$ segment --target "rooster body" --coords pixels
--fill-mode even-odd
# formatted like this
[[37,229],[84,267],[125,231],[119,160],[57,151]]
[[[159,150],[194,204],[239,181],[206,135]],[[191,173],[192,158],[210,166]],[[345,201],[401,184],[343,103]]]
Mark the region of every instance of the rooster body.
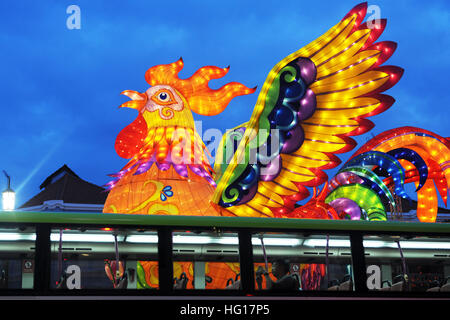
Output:
[[[363,22],[368,5],[364,3],[355,7],[337,24],[321,37],[283,59],[271,70],[262,88],[249,121],[232,129],[224,135],[212,169],[205,154],[206,147],[196,131],[192,112],[212,116],[221,113],[232,99],[256,91],[236,82],[231,82],[216,90],[208,88],[209,80],[224,77],[229,68],[202,67],[187,79],[179,79],[178,74],[183,67],[182,59],[170,64],[151,67],[144,76],[150,87],[145,93],[128,90],[122,93],[132,99],[121,106],[139,110],[138,118],[118,134],[115,147],[119,156],[130,160],[108,185],[110,191],[103,212],[139,214],[214,215],[297,218],[386,220],[386,201],[395,207],[394,197],[409,198],[403,187],[405,183],[416,183],[419,203],[418,216],[423,221],[432,222],[436,219],[437,202],[433,182],[442,198],[446,201],[450,180],[450,142],[446,139],[421,129],[405,127],[377,136],[362,148],[341,168],[336,176],[329,180],[325,170],[337,167],[341,162],[337,155],[351,150],[357,145],[351,137],[368,132],[375,125],[366,118],[380,113],[391,107],[395,100],[383,93],[399,81],[403,73],[400,67],[382,65],[395,52],[396,44],[389,41],[375,42],[386,27],[386,20]],[[296,204],[311,196],[301,208]]]

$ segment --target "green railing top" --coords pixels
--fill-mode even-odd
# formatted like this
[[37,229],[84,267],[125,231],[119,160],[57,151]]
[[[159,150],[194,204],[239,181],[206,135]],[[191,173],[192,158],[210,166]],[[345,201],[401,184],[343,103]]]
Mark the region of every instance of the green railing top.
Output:
[[265,229],[287,229],[320,230],[352,231],[395,232],[450,233],[450,224],[440,223],[403,222],[393,221],[361,221],[339,220],[293,219],[271,218],[235,217],[189,216],[147,215],[123,214],[87,213],[65,212],[39,212],[17,211],[0,211],[0,223],[13,223],[26,224],[45,223],[59,225],[65,224],[92,225],[101,225],[110,227],[122,225],[139,226],[209,227]]

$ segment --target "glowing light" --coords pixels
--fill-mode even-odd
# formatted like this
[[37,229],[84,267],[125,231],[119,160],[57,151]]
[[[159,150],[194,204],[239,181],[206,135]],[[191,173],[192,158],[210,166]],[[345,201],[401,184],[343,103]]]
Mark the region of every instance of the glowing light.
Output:
[[7,211],[14,210],[15,208],[15,192],[9,189],[2,192],[2,198],[3,210]]

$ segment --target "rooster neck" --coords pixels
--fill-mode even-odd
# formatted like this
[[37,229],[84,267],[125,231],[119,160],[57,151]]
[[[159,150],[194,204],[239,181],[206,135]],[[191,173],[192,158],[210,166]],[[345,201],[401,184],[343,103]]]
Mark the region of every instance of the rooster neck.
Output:
[[145,120],[148,129],[166,127],[178,127],[190,129],[195,129],[195,124],[192,113],[188,108],[184,108],[183,110],[179,111],[173,111],[173,117],[169,119],[164,119],[159,116],[158,109],[152,112],[145,110],[142,115]]

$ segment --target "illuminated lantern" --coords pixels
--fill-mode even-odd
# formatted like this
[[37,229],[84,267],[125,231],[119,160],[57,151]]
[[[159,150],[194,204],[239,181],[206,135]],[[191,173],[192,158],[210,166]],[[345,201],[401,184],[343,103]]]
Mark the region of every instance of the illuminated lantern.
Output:
[[15,208],[15,192],[11,189],[6,189],[6,190],[2,192],[2,196],[3,210],[7,211],[14,210]]
[[[128,90],[122,93],[133,100],[120,105],[139,111],[136,119],[118,134],[115,145],[116,153],[129,161],[108,185],[109,193],[103,212],[129,214],[203,215],[329,219],[343,219],[342,212],[347,212],[351,219],[364,218],[366,213],[369,220],[386,220],[386,213],[380,196],[393,200],[388,187],[393,186],[396,194],[408,199],[403,183],[417,182],[419,201],[418,216],[421,221],[435,221],[436,193],[430,179],[434,180],[441,196],[447,201],[447,191],[450,186],[450,141],[421,129],[401,128],[384,133],[358,150],[342,171],[318,192],[318,188],[329,180],[325,170],[336,168],[341,162],[337,155],[352,150],[357,144],[351,137],[368,132],[375,125],[366,118],[385,112],[395,101],[383,92],[395,85],[402,77],[403,69],[393,66],[382,66],[396,50],[396,43],[388,41],[376,42],[386,26],[385,19],[363,22],[368,4],[363,3],[354,7],[342,20],[320,37],[277,63],[269,73],[261,89],[249,121],[234,128],[224,135],[217,151],[213,171],[206,157],[205,145],[195,129],[192,111],[198,114],[212,116],[221,113],[235,96],[251,94],[256,91],[234,81],[216,89],[209,88],[208,81],[224,77],[229,69],[210,66],[202,67],[186,80],[177,77],[183,66],[182,59],[169,64],[155,66],[147,70],[144,77],[150,86],[144,93]],[[138,276],[142,287],[155,287],[155,262],[139,261]],[[173,274],[185,274],[188,278],[193,275],[190,262],[175,262]],[[309,196],[309,187],[315,192],[305,205],[297,208],[293,205]],[[380,180],[376,166],[389,172],[385,180]],[[215,265],[211,264],[209,274],[214,274]],[[309,287],[316,287],[320,283],[310,283]]]
[[[187,79],[180,79],[177,74],[183,69],[183,61],[151,67],[144,76],[151,87],[144,93],[127,90],[122,93],[132,99],[121,106],[139,110],[136,120],[119,133],[115,147],[120,156],[130,160],[108,185],[111,189],[103,211],[115,213],[188,215],[216,215],[339,219],[336,209],[324,201],[342,193],[346,195],[352,190],[369,199],[350,199],[365,209],[368,203],[376,204],[371,218],[384,219],[384,208],[379,207],[380,195],[392,199],[390,192],[371,170],[376,166],[388,165],[396,193],[404,198],[408,198],[403,189],[406,174],[395,154],[391,155],[384,150],[366,150],[366,156],[377,154],[369,168],[363,163],[354,163],[350,172],[361,181],[333,188],[323,187],[320,195],[316,195],[316,188],[329,180],[324,170],[335,168],[341,162],[337,155],[354,149],[356,143],[351,137],[367,132],[374,126],[367,118],[385,111],[394,103],[394,99],[382,93],[397,83],[403,74],[402,68],[381,65],[395,52],[396,44],[388,41],[375,42],[384,30],[386,20],[363,22],[368,6],[364,2],[352,9],[340,22],[319,38],[283,59],[270,71],[262,87],[249,121],[225,133],[217,152],[213,171],[205,155],[205,145],[196,132],[191,111],[203,115],[215,115],[223,111],[232,98],[256,91],[236,82],[229,83],[214,91],[208,85],[210,80],[223,77],[229,68],[202,67]],[[294,204],[309,197],[309,187],[314,189],[313,197],[303,207],[295,208]],[[389,160],[381,164],[379,157]]]
[[3,210],[7,211],[14,210],[15,208],[15,194],[14,190],[11,189],[10,176],[5,172],[7,171],[3,171],[7,179],[7,187],[2,193],[2,202]]
[[[397,83],[404,72],[401,68],[381,65],[395,52],[396,44],[388,41],[375,42],[384,30],[386,23],[384,19],[362,23],[368,6],[364,2],[352,9],[340,22],[319,38],[283,59],[272,69],[263,85],[249,121],[232,129],[223,137],[212,169],[205,155],[205,145],[195,129],[192,112],[209,116],[219,114],[234,97],[255,92],[240,83],[231,82],[215,90],[208,87],[210,80],[223,77],[229,69],[210,66],[200,68],[188,80],[177,77],[184,65],[181,59],[171,64],[155,66],[146,71],[145,78],[151,87],[144,93],[128,90],[122,93],[132,99],[121,106],[138,110],[138,117],[118,134],[115,147],[120,156],[130,160],[108,185],[110,192],[104,208],[104,212],[142,214],[253,216],[258,217],[339,218],[335,208],[325,202],[325,197],[334,197],[345,190],[357,190],[347,185],[359,184],[376,193],[370,194],[368,202],[385,197],[394,206],[391,186],[397,196],[409,199],[404,189],[404,183],[417,183],[418,203],[417,215],[420,221],[435,221],[437,210],[437,193],[446,203],[450,179],[450,141],[426,130],[409,127],[393,129],[381,134],[361,147],[322,191],[322,197],[313,196],[303,207],[296,208],[294,204],[309,197],[309,188],[317,188],[329,179],[324,170],[334,168],[341,162],[337,155],[351,150],[357,145],[351,137],[368,131],[374,126],[367,118],[385,111],[394,103],[394,99],[382,93]],[[362,199],[350,199],[359,205]],[[387,172],[384,179],[379,175]]]

